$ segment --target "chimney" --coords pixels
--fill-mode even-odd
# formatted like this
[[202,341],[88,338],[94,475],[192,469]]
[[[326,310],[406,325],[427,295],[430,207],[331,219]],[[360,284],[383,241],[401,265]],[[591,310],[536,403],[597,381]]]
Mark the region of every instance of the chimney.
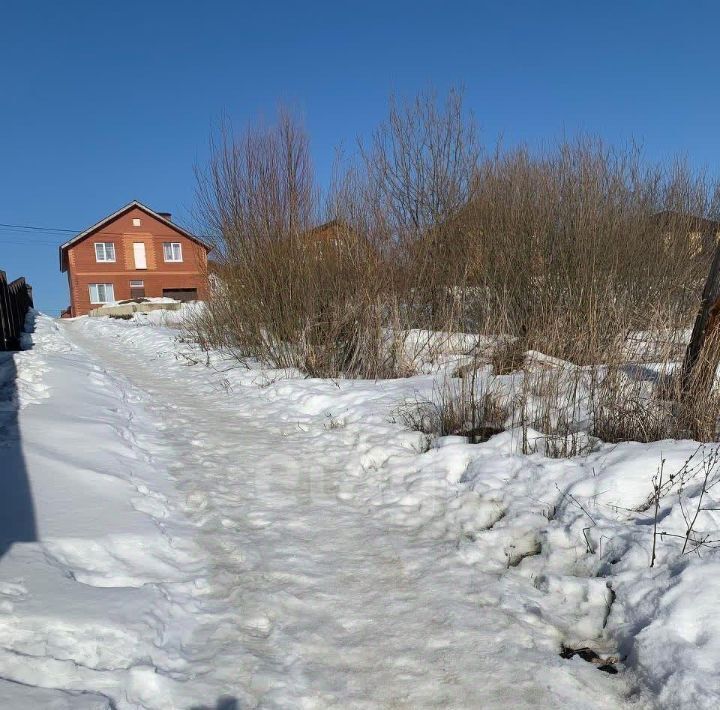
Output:
[[172,214],[169,212],[158,212],[158,216],[159,215],[168,221],[172,221]]

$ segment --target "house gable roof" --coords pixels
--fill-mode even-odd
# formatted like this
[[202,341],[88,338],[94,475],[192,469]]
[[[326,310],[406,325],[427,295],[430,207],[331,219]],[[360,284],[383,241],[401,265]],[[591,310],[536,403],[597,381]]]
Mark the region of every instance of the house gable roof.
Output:
[[300,238],[309,241],[330,241],[340,239],[354,239],[358,237],[357,233],[350,224],[338,219],[334,219],[305,230],[299,236]]
[[672,225],[674,221],[683,225],[701,232],[708,232],[720,230],[720,221],[688,213],[675,210],[663,210],[653,214],[653,219],[658,223],[664,226]]
[[151,209],[137,200],[133,200],[122,208],[98,222],[82,232],[76,235],[59,247],[60,266],[61,272],[67,271],[66,253],[68,248],[78,243],[125,213],[134,208],[138,208],[150,216],[186,237],[194,241],[209,251],[212,251],[212,246],[165,217],[161,214]]

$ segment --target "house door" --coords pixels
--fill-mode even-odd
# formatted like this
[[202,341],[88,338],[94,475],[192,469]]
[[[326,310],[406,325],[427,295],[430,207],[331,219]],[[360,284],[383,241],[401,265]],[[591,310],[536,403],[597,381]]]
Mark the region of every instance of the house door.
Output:
[[138,269],[147,269],[146,255],[145,246],[145,242],[133,243],[133,249],[135,268]]
[[145,294],[144,281],[140,280],[130,280],[130,295],[132,299],[144,298]]
[[172,298],[179,301],[188,302],[197,300],[198,296],[196,288],[177,288],[175,289],[163,289],[163,297]]

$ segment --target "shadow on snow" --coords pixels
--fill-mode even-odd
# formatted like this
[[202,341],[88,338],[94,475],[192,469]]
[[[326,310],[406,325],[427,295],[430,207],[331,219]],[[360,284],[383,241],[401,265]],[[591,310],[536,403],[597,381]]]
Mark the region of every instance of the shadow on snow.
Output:
[[[36,522],[30,485],[21,445],[21,432],[19,424],[19,400],[17,382],[16,352],[0,352],[0,559],[15,542],[31,542],[37,540]],[[32,330],[32,324],[29,317],[27,330]]]
[[205,705],[199,706],[193,706],[190,710],[241,710],[238,700],[234,697],[230,696],[223,696],[218,699],[216,704],[212,706]]

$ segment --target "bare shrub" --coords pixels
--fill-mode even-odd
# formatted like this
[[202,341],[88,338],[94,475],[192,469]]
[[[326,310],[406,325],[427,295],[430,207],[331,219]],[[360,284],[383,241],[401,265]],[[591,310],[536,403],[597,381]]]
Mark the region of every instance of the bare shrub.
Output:
[[[665,469],[666,460],[662,459],[656,473],[652,479],[652,493],[638,511],[653,509],[653,538],[650,563],[650,568],[655,565],[658,540],[669,540],[682,541],[681,556],[693,551],[699,554],[703,551],[715,549],[720,545],[720,534],[712,517],[704,514],[718,511],[718,503],[710,496],[720,482],[720,448],[707,446],[702,444],[692,453],[674,473],[667,473]],[[658,529],[660,506],[661,499],[672,492],[677,493],[680,508],[684,521],[684,534]],[[699,528],[704,522],[703,529]]]
[[[554,455],[575,455],[589,445],[588,436],[614,442],[685,436],[707,441],[716,438],[717,397],[713,385],[720,349],[708,343],[694,372],[692,387],[678,388],[676,373],[699,304],[702,285],[715,246],[720,200],[716,185],[681,162],[651,166],[636,146],[610,147],[594,137],[566,140],[544,150],[483,151],[459,93],[452,91],[444,102],[427,93],[409,101],[391,100],[387,118],[346,165],[338,165],[328,199],[321,200],[312,170],[308,139],[297,120],[282,112],[275,126],[251,127],[237,136],[225,126],[213,139],[208,167],[198,172],[199,201],[207,226],[217,237],[223,281],[193,329],[203,345],[224,347],[240,358],[253,357],[276,367],[295,367],[312,376],[389,377],[408,376],[431,360],[442,362],[438,335],[471,334],[479,341],[495,343],[490,358],[495,374],[518,379],[509,417],[519,428],[545,433]],[[472,431],[482,405],[439,392],[426,407],[433,431]],[[528,351],[568,364],[527,362]]]
[[213,141],[209,169],[198,173],[199,198],[207,223],[216,231],[222,270],[221,283],[196,327],[204,342],[229,349],[242,357],[252,356],[277,367],[296,367],[312,375],[365,374],[385,377],[384,339],[381,322],[383,281],[381,264],[373,248],[362,234],[340,223],[327,224],[324,232],[313,230],[319,213],[318,200],[310,161],[308,139],[296,120],[282,112],[275,127],[250,129],[236,137],[226,129]]
[[679,165],[669,171],[646,165],[637,149],[610,149],[597,140],[583,139],[562,143],[538,156],[521,149],[482,160],[469,203],[458,218],[463,237],[473,243],[477,258],[472,265],[472,280],[487,297],[477,302],[476,322],[494,327],[498,318],[508,334],[527,340],[528,347],[582,364],[604,361],[622,331],[643,330],[660,306],[670,327],[687,327],[687,313],[696,309],[715,234],[699,234],[695,247],[692,236],[699,227],[693,214],[714,215],[717,211],[717,196],[713,185]]
[[463,294],[463,284],[438,275],[438,268],[455,260],[434,261],[425,254],[429,244],[422,239],[431,223],[445,224],[453,211],[466,202],[474,165],[473,141],[463,120],[460,99],[454,96],[442,109],[431,95],[411,103],[395,104],[357,166],[338,177],[328,201],[323,228],[315,228],[321,213],[310,162],[308,139],[296,120],[284,112],[275,127],[249,129],[237,137],[226,126],[212,141],[209,167],[198,171],[198,197],[205,222],[216,235],[224,282],[209,303],[204,322],[195,326],[204,342],[225,347],[243,356],[252,356],[277,367],[295,367],[315,376],[391,377],[412,374],[413,361],[422,356],[417,351],[407,358],[406,335],[414,328],[451,326],[462,307],[455,293]]

